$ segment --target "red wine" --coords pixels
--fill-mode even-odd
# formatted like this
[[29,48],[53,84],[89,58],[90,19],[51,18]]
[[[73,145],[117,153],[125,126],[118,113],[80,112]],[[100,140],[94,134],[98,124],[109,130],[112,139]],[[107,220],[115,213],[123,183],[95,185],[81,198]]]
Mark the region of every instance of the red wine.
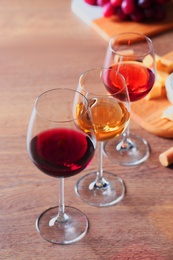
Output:
[[[115,69],[124,76],[128,89],[130,100],[131,102],[139,100],[146,96],[150,91],[152,88],[154,84],[155,78],[154,74],[150,69],[143,66],[138,63],[129,62],[125,62],[121,64],[122,65],[116,64],[109,67]],[[113,94],[115,90],[115,87],[118,88],[118,84],[112,84],[109,79],[109,82],[107,82],[106,86],[109,92]]]
[[82,132],[77,131],[77,130],[61,128],[62,129],[50,129],[46,131],[42,132],[33,138],[30,143],[29,152],[31,158],[34,163],[39,169],[45,173],[54,177],[69,177],[74,175],[80,172],[89,164],[93,157],[95,149],[91,139]]

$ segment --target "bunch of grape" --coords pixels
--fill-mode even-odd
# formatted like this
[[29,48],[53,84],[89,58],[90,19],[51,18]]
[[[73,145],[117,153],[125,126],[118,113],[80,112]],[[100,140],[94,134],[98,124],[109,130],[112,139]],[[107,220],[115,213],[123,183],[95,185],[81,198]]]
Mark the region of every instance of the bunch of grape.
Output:
[[156,21],[163,20],[166,16],[167,11],[166,8],[166,4],[172,0],[83,0],[87,3],[91,5],[102,6],[103,8],[103,16],[105,17],[109,17],[113,15],[116,15],[119,19],[120,20],[130,20],[138,22],[146,21],[151,20]]

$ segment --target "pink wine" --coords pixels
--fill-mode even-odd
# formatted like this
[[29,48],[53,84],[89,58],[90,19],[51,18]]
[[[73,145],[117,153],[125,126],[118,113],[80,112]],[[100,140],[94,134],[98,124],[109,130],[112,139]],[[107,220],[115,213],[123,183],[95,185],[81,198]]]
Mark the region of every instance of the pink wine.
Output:
[[[155,77],[154,73],[148,68],[145,67],[136,62],[123,62],[125,63],[112,65],[110,68],[112,68],[116,70],[124,76],[128,89],[130,100],[131,102],[139,100],[146,96],[150,91],[154,85]],[[114,92],[115,87],[118,88],[118,84],[115,85],[113,81],[111,76],[111,81],[109,78],[109,82],[107,82],[106,86],[109,92],[113,94]]]
[[82,132],[77,131],[77,130],[61,128],[62,129],[50,129],[46,131],[42,132],[36,136],[31,140],[29,149],[29,153],[34,163],[39,169],[45,173],[54,177],[69,177],[74,175],[80,172],[89,164],[93,157],[95,149],[91,139]]

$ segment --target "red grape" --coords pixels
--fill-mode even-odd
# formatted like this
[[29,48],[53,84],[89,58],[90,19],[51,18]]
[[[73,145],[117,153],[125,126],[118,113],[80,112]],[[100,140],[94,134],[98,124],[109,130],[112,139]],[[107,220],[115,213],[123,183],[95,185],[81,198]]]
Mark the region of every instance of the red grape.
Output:
[[144,15],[147,20],[150,19],[154,18],[154,9],[152,8],[148,8],[144,9]]
[[122,0],[110,0],[111,4],[116,7],[120,7],[122,3]]
[[84,2],[86,2],[88,4],[93,5],[97,5],[97,0],[84,0]]
[[138,22],[144,21],[155,20],[163,20],[166,16],[166,9],[165,7],[167,3],[171,1],[172,0],[84,0],[87,4],[93,5],[102,6],[103,10],[103,16],[105,17],[109,17],[113,15],[117,16],[119,20],[127,20],[127,19]]
[[164,6],[157,6],[154,10],[154,18],[157,20],[163,20],[166,16],[166,12],[164,8],[162,7]]
[[155,3],[161,5],[165,4],[166,3],[170,1],[168,0],[154,0]]
[[143,14],[142,10],[138,9],[139,10],[135,10],[130,16],[133,21],[137,22],[141,22],[142,21],[144,17],[144,12]]
[[122,7],[117,7],[115,11],[115,15],[120,19],[118,20],[123,20],[121,21],[126,20],[128,19],[128,15],[124,14],[124,13],[121,8]]
[[144,8],[149,8],[150,7],[152,3],[151,0],[138,0],[138,4],[140,7],[146,9]]
[[98,6],[103,6],[111,0],[96,0]]
[[114,14],[114,10],[115,12],[113,5],[109,2],[107,3],[103,6],[103,13],[104,17],[109,17]]
[[135,8],[135,2],[132,0],[123,0],[121,5],[122,11],[126,14],[130,14],[134,12]]

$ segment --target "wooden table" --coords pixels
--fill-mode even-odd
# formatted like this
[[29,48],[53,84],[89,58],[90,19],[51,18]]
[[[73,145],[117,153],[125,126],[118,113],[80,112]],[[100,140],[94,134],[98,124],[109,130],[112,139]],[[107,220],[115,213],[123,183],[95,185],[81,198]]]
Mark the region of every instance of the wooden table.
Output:
[[[0,259],[32,259],[87,260],[91,259],[118,260],[136,259],[155,260],[173,260],[173,169],[161,166],[158,160],[159,154],[173,145],[173,140],[164,139],[153,135],[142,129],[135,123],[131,122],[131,130],[147,139],[151,147],[151,155],[145,163],[134,167],[125,167],[113,164],[108,159],[104,158],[104,168],[120,176],[126,183],[126,196],[118,205],[106,208],[98,208],[86,205],[75,195],[74,188],[76,182],[81,175],[97,167],[97,155],[94,159],[89,168],[79,175],[65,180],[65,204],[79,208],[88,216],[90,223],[89,233],[78,243],[66,246],[55,245],[47,242],[38,235],[35,228],[35,220],[40,213],[49,207],[57,204],[57,180],[40,173],[29,159],[26,150],[26,132],[34,100],[38,94],[53,87],[65,87],[76,88],[77,82],[81,73],[88,69],[102,64],[108,42],[104,40],[72,13],[70,4],[70,0],[61,1],[51,0],[7,0],[0,3],[0,123],[0,153],[1,157],[0,178]],[[173,49],[173,30],[157,36],[152,37],[157,53],[161,55]]]

